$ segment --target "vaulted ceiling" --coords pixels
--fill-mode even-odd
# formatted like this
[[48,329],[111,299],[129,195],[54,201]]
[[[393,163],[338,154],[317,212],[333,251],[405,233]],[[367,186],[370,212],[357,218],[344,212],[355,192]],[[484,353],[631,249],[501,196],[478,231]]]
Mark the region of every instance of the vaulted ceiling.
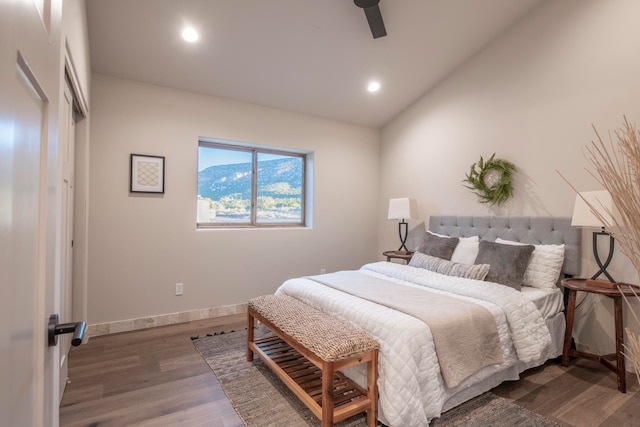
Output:
[[[388,35],[373,39],[363,10],[349,0],[87,0],[92,72],[211,95],[380,128],[514,24],[543,0],[380,0],[380,7]],[[199,31],[200,39],[195,43],[187,43],[179,35],[186,24]],[[381,89],[374,94],[367,91],[369,80],[380,81]]]

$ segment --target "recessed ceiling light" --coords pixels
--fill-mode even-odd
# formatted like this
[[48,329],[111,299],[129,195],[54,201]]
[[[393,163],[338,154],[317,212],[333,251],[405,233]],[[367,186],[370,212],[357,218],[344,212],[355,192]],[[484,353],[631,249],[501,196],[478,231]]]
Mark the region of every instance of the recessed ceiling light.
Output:
[[375,81],[371,81],[368,85],[367,90],[370,92],[377,92],[380,88],[381,86],[379,82]]
[[182,38],[186,41],[192,43],[196,42],[199,38],[199,35],[195,29],[191,27],[184,28],[181,34]]

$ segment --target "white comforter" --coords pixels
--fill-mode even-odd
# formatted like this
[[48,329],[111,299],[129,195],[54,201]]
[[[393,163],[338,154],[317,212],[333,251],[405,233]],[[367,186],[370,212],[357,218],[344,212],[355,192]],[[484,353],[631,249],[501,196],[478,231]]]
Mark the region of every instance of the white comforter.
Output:
[[[487,308],[496,320],[505,362],[499,365],[488,366],[466,380],[454,389],[446,388],[442,378],[429,328],[425,323],[413,317],[397,311],[342,292],[305,278],[290,279],[279,287],[275,294],[286,294],[362,328],[380,343],[379,364],[379,404],[381,421],[390,426],[426,426],[431,419],[440,415],[444,404],[450,397],[498,372],[522,362],[529,367],[540,364],[552,356],[550,350],[551,338],[545,322],[535,305],[519,292],[505,286],[492,283],[446,276],[426,270],[387,262],[366,264],[359,271],[394,282],[401,286],[427,287],[475,302]],[[360,366],[344,372],[362,385],[366,384],[364,373]]]

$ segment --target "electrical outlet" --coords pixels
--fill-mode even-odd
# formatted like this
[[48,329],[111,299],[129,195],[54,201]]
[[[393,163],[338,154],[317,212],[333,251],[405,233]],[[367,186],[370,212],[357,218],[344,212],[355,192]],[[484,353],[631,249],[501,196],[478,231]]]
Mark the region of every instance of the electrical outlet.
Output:
[[325,268],[321,268],[320,270],[320,274],[326,274],[326,270]]
[[179,296],[182,295],[183,295],[183,290],[184,284],[182,283],[176,283],[175,290],[175,295]]

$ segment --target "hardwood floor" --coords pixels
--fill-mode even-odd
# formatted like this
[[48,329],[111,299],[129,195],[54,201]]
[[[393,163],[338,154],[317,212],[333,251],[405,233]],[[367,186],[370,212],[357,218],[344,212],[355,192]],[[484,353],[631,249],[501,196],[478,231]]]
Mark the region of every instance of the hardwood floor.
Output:
[[[245,314],[92,338],[87,344],[72,349],[69,358],[69,380],[60,409],[60,426],[121,426],[133,424],[151,426],[203,426],[238,427],[243,425],[225,396],[214,374],[193,347],[190,337],[210,333],[242,329],[246,321]],[[628,393],[618,393],[614,374],[599,364],[585,360],[574,360],[567,369],[556,362],[548,362],[545,366],[527,371],[519,381],[504,383],[492,391],[497,394],[568,427],[640,426],[640,389],[634,375],[627,374]]]
[[191,336],[203,336],[209,333],[242,329],[246,326],[246,315],[236,315],[144,330],[91,338],[87,344],[72,349],[69,356],[69,381],[60,406],[60,426],[123,426],[132,424],[150,426],[208,426],[235,427],[243,424],[226,398],[214,374],[193,347]]
[[493,393],[511,400],[519,405],[568,427],[588,427],[627,426],[631,427],[640,426],[640,389],[635,375],[627,372],[627,393],[620,393],[617,389],[617,383],[615,374],[599,363],[584,359],[574,359],[567,368],[562,367],[559,362],[551,361],[541,367],[532,369],[523,373],[518,381],[506,382],[493,389]]

